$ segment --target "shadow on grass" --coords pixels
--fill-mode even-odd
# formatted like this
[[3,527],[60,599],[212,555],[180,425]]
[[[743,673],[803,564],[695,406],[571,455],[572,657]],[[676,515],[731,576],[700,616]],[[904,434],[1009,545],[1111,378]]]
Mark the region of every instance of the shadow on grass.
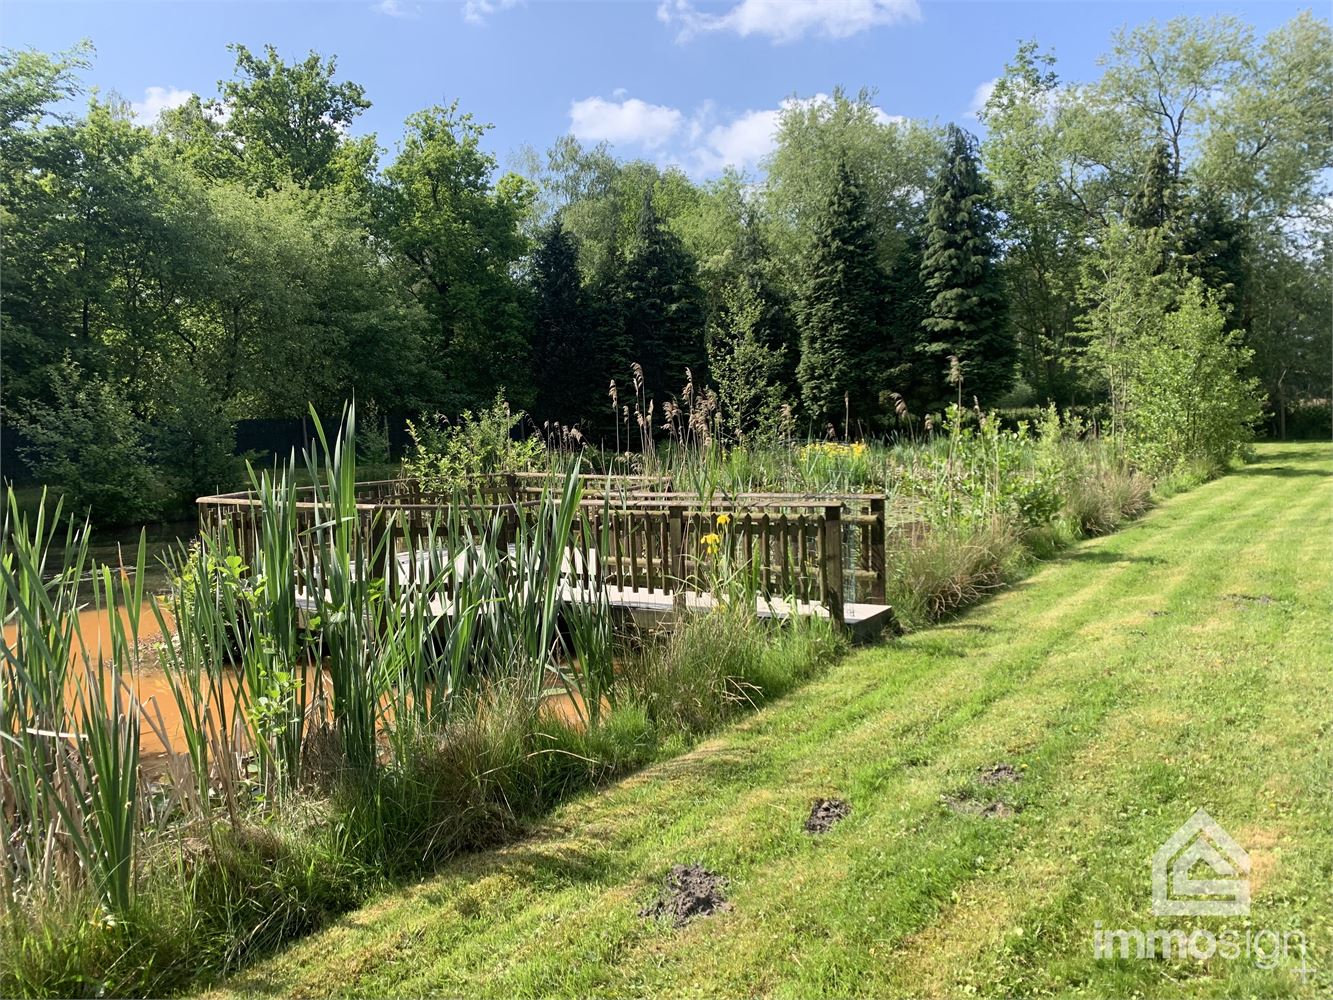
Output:
[[1239,475],[1267,476],[1285,478],[1326,477],[1333,476],[1333,462],[1324,468],[1310,467],[1295,467],[1287,465],[1268,466],[1262,465],[1251,466],[1239,471]]
[[1131,555],[1120,552],[1107,551],[1103,549],[1075,549],[1056,556],[1051,562],[1060,563],[1092,563],[1109,565],[1118,564],[1129,564],[1164,565],[1169,561],[1159,556],[1149,556]]
[[[498,905],[491,892],[502,894],[512,890],[512,880],[535,891],[557,891],[582,885],[630,884],[636,874],[625,865],[616,863],[613,851],[589,845],[535,841],[531,847],[519,844],[499,845],[479,853],[458,855],[437,872],[421,879],[396,881],[358,907],[327,922],[317,932],[337,929],[383,935],[384,940],[393,937],[419,939],[425,930],[419,929],[413,935],[395,927],[379,928],[376,900],[404,894],[414,895],[425,906],[453,911],[464,920],[483,918]],[[309,938],[305,935],[254,957],[241,969],[206,983],[196,983],[192,986],[220,987],[246,997],[291,996],[293,984],[281,975],[271,979],[253,964],[254,959],[272,956]],[[494,874],[506,877],[503,886],[495,890],[483,881]],[[339,995],[335,984],[329,984],[324,995]]]

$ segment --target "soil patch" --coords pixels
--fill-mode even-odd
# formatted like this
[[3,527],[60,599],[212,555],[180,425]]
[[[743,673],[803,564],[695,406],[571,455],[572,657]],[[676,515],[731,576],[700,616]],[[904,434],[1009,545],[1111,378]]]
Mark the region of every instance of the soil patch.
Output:
[[1256,605],[1267,606],[1277,603],[1275,598],[1270,595],[1265,594],[1255,595],[1233,593],[1226,595],[1226,599],[1238,605],[1245,606]]
[[953,812],[963,815],[978,816],[985,819],[1001,819],[1014,816],[1018,811],[1017,807],[1001,800],[997,800],[989,802],[964,796],[954,795],[947,795],[942,797],[944,802]]
[[820,834],[827,833],[835,825],[850,814],[851,810],[850,804],[843,800],[835,798],[827,799],[821,799],[816,800],[804,825],[805,832],[811,834]]
[[979,779],[983,785],[992,786],[1016,783],[1022,779],[1022,773],[1010,763],[998,763],[982,769],[979,773]]
[[722,892],[727,883],[726,878],[709,871],[697,864],[673,866],[665,881],[662,892],[657,900],[639,911],[639,917],[659,919],[664,917],[671,919],[673,926],[679,928],[696,918],[731,909]]

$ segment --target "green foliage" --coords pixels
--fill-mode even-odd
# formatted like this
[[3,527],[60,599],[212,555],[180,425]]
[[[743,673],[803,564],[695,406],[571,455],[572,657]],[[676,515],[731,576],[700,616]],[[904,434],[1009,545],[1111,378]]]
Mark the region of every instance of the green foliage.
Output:
[[1077,293],[1081,262],[1098,220],[1093,214],[1097,208],[1077,168],[1069,169],[1071,139],[1082,131],[1063,127],[1070,115],[1071,92],[1061,86],[1052,55],[1040,53],[1036,42],[1024,42],[997,82],[979,118],[988,126],[982,154],[999,212],[996,236],[1004,249],[1001,265],[1023,381],[1034,388],[1038,399],[1068,404],[1083,395],[1077,364],[1079,299]]
[[323,59],[313,51],[301,62],[286,64],[273,46],[267,45],[262,59],[254,54],[239,42],[228,47],[235,56],[235,79],[219,82],[220,95],[210,110],[227,112],[225,123],[218,131],[217,140],[241,158],[247,183],[261,192],[293,182],[302,187],[317,189],[337,184],[347,159],[340,155],[353,140],[346,139],[347,128],[370,106],[360,85],[350,82],[335,83],[336,58]]
[[644,393],[661,408],[679,385],[685,384],[687,368],[699,385],[705,381],[707,360],[701,290],[698,285],[696,266],[680,240],[659,218],[651,193],[644,193],[634,234],[626,254],[620,288],[624,297],[624,336],[644,374]]
[[749,286],[739,285],[728,295],[726,327],[715,328],[710,346],[710,372],[717,391],[720,407],[720,425],[726,441],[742,442],[776,433],[786,399],[782,385],[786,355],[783,349],[774,350],[763,335],[764,307]]
[[1006,298],[996,262],[989,188],[981,173],[974,139],[955,126],[950,126],[946,156],[932,186],[921,275],[931,303],[922,324],[930,339],[919,348],[934,371],[937,394],[930,405],[946,397],[942,383],[954,357],[962,368],[967,393],[990,406],[1013,385],[1016,350],[1006,314]]
[[1034,460],[1033,442],[1026,423],[1011,431],[1003,429],[996,415],[977,412],[973,424],[964,421],[964,412],[954,403],[945,414],[945,441],[914,454],[897,475],[896,490],[918,500],[923,516],[933,524],[971,529],[986,525],[1004,525],[1019,532],[1046,524],[1060,508],[1058,483],[1047,464]]
[[801,354],[797,372],[804,409],[819,430],[828,424],[849,434],[848,415],[853,404],[858,420],[868,415],[867,401],[877,399],[875,372],[867,370],[866,358],[876,349],[885,292],[885,278],[877,262],[869,209],[861,187],[844,162],[837,163],[837,182],[816,225],[816,237],[797,306],[801,333]]
[[40,480],[64,495],[69,509],[82,512],[90,511],[101,524],[133,524],[155,519],[163,510],[163,484],[143,432],[143,425],[129,407],[122,386],[86,373],[70,359],[57,372],[52,403],[30,402],[16,414],[16,423],[28,441],[26,457]]
[[838,166],[842,163],[861,186],[866,203],[874,208],[867,220],[876,261],[882,269],[890,267],[910,232],[918,226],[924,210],[918,193],[928,189],[929,178],[941,151],[939,129],[918,121],[889,121],[875,103],[875,93],[865,88],[852,95],[839,86],[828,98],[786,100],[780,112],[775,149],[766,163],[762,202],[775,251],[775,262],[789,289],[799,289],[805,264],[819,245],[821,220],[839,182]]
[[1252,439],[1254,427],[1260,417],[1262,396],[1257,381],[1242,374],[1252,354],[1235,333],[1228,333],[1225,313],[1196,278],[1183,290],[1175,309],[1165,314],[1133,347],[1133,359],[1126,387],[1128,398],[1126,432],[1129,455],[1150,475],[1161,475],[1194,461],[1207,468],[1219,469],[1240,455],[1242,447]]
[[529,386],[515,382],[515,374],[528,372],[527,315],[511,270],[527,248],[520,225],[527,215],[534,195],[531,183],[509,173],[493,181],[497,161],[480,146],[487,129],[455,104],[433,108],[410,115],[397,158],[386,170],[378,223],[409,277],[409,288],[430,316],[433,324],[426,341],[435,357],[433,368],[451,373],[449,379],[433,387],[432,397],[451,411],[483,403],[503,384],[509,384],[518,398],[527,399]]
[[580,276],[577,243],[558,218],[542,235],[533,255],[531,280],[533,321],[532,349],[535,390],[534,414],[539,421],[552,421],[567,425],[587,424],[604,408],[605,388],[612,375],[607,363],[613,361],[600,341],[598,325]]
[[202,495],[227,491],[242,479],[241,461],[236,457],[235,420],[198,372],[188,371],[173,375],[163,390],[170,395],[158,403],[151,429],[153,453],[177,505],[184,508]]
[[542,441],[534,437],[516,438],[514,432],[523,424],[525,413],[512,411],[501,393],[488,409],[475,413],[465,409],[456,422],[437,416],[433,423],[409,421],[408,428],[415,447],[403,464],[406,475],[417,482],[427,493],[444,496],[467,491],[470,478],[484,474],[507,474],[528,471],[545,463],[546,451]]

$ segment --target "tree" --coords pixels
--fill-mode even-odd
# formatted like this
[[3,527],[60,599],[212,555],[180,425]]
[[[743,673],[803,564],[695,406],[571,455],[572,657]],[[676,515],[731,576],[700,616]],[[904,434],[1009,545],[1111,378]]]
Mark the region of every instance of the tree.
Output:
[[1293,250],[1270,233],[1256,239],[1248,252],[1249,311],[1246,343],[1253,351],[1251,365],[1272,404],[1275,434],[1284,438],[1288,435],[1288,416],[1301,401],[1320,401],[1310,409],[1323,411],[1317,436],[1330,437],[1328,396],[1333,377],[1329,347],[1329,304],[1333,299],[1333,239],[1327,242],[1313,255]]
[[644,192],[635,233],[625,261],[622,281],[625,315],[625,341],[632,357],[644,370],[646,394],[659,406],[685,383],[688,369],[697,385],[705,384],[706,374],[705,318],[695,264],[680,240],[658,217],[651,192]]
[[877,347],[885,290],[884,276],[878,264],[868,208],[862,189],[845,163],[837,163],[835,184],[815,229],[798,307],[802,349],[797,371],[805,413],[821,427],[831,425],[850,433],[846,418],[854,406],[858,420],[871,414],[875,378],[867,363]]
[[1021,377],[1037,399],[1069,404],[1085,393],[1077,363],[1080,271],[1094,228],[1100,224],[1104,186],[1094,182],[1089,170],[1082,164],[1077,142],[1087,131],[1066,126],[1079,99],[1077,90],[1061,82],[1054,69],[1054,56],[1040,52],[1035,42],[1025,42],[998,80],[980,116],[987,129],[983,158],[999,210],[996,240],[1002,254],[1000,262],[1018,354]]
[[780,111],[775,150],[765,163],[766,177],[761,193],[764,215],[771,227],[770,241],[788,291],[798,288],[820,223],[838,178],[839,163],[856,178],[865,199],[876,261],[885,269],[891,266],[909,231],[921,220],[921,195],[927,188],[930,173],[941,152],[939,130],[913,121],[890,118],[874,104],[875,92],[864,89],[852,96],[839,87],[829,97],[785,100]]
[[[921,348],[936,372],[940,389],[952,355],[962,367],[967,393],[990,405],[1013,384],[1016,352],[1013,336],[1007,322],[1005,294],[995,260],[993,211],[988,199],[988,187],[980,172],[974,139],[955,126],[950,126],[947,154],[933,185],[928,216],[926,245],[921,274],[931,303],[923,325],[930,339]],[[948,395],[941,391],[938,400]]]
[[719,398],[723,434],[731,442],[741,442],[775,428],[786,397],[783,384],[788,355],[785,345],[774,348],[769,339],[770,310],[760,290],[750,282],[740,281],[729,287],[724,300],[724,309],[712,332],[709,346],[710,370]]
[[1170,148],[1163,136],[1152,148],[1137,188],[1132,195],[1126,211],[1126,218],[1131,224],[1143,229],[1168,227],[1176,220],[1177,208],[1177,179],[1172,173]]
[[733,275],[720,292],[721,300],[709,320],[709,368],[718,393],[724,430],[732,440],[740,440],[774,428],[784,405],[790,406],[797,390],[795,375],[799,350],[798,335],[788,302],[775,280],[764,233],[752,207],[741,207],[742,228],[732,255]]
[[1123,441],[1130,402],[1130,387],[1137,378],[1134,368],[1143,356],[1140,344],[1149,336],[1174,301],[1173,275],[1163,270],[1163,235],[1161,229],[1141,229],[1118,221],[1106,229],[1096,253],[1085,264],[1081,294],[1087,309],[1081,321],[1088,343],[1088,358],[1094,371],[1102,380],[1111,404],[1112,436],[1118,443]]
[[344,149],[351,142],[346,133],[359,115],[370,106],[361,87],[349,81],[335,82],[336,58],[323,59],[312,50],[302,62],[285,63],[273,46],[267,46],[261,59],[242,44],[228,46],[235,56],[235,80],[219,81],[220,96],[213,106],[215,122],[226,116],[221,130],[229,147],[241,157],[245,175],[257,191],[265,191],[289,182],[315,189],[330,186],[367,167],[366,154],[374,148],[373,138],[349,156]]
[[132,524],[155,518],[161,513],[164,496],[162,484],[142,432],[143,425],[128,406],[119,385],[86,373],[68,357],[54,375],[52,402],[28,401],[20,404],[16,422],[28,442],[23,454],[39,479],[65,498],[67,512],[78,517],[89,510],[94,521],[105,524]]
[[602,407],[604,386],[611,375],[606,358],[599,350],[596,326],[580,277],[577,243],[557,218],[543,234],[533,255],[531,272],[533,381],[535,389],[534,417],[540,421],[550,420],[568,425],[582,424],[594,418]]
[[515,374],[529,371],[528,345],[529,317],[513,270],[527,248],[521,227],[534,195],[530,183],[510,173],[492,182],[497,162],[479,146],[488,128],[459,110],[456,102],[447,107],[436,107],[409,116],[398,157],[386,171],[378,222],[386,240],[398,256],[413,294],[435,321],[428,347],[437,361],[439,377],[434,403],[450,412],[486,404],[501,386],[508,387],[510,399],[526,407],[531,386],[515,383]]
[[1141,467],[1157,477],[1194,462],[1210,473],[1237,456],[1243,445],[1252,439],[1253,429],[1260,416],[1262,397],[1257,380],[1242,375],[1252,353],[1241,344],[1239,334],[1227,332],[1224,310],[1196,277],[1181,288],[1175,310],[1155,314],[1152,326],[1132,344],[1133,362],[1128,368],[1126,433],[1129,456]]
[[1188,196],[1176,222],[1178,233],[1175,243],[1180,262],[1186,273],[1200,278],[1206,287],[1216,293],[1226,312],[1229,324],[1234,328],[1245,329],[1249,327],[1249,273],[1252,256],[1246,224],[1230,211],[1224,199],[1211,188],[1205,187]]

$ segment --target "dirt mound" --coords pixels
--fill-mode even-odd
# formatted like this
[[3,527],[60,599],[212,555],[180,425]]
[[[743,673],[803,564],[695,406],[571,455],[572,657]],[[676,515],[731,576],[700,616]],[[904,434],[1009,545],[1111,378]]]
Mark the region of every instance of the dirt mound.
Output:
[[1009,763],[998,763],[982,769],[979,773],[979,779],[982,784],[989,786],[1016,783],[1022,779],[1022,773]]
[[835,798],[827,799],[821,799],[816,800],[804,825],[805,832],[812,834],[820,834],[828,832],[835,825],[850,814],[851,810],[850,804],[843,800]]
[[674,927],[682,927],[695,918],[731,909],[722,892],[727,883],[726,878],[709,871],[697,864],[673,866],[665,881],[662,892],[657,900],[639,911],[639,917],[659,919],[665,917],[670,918]]

